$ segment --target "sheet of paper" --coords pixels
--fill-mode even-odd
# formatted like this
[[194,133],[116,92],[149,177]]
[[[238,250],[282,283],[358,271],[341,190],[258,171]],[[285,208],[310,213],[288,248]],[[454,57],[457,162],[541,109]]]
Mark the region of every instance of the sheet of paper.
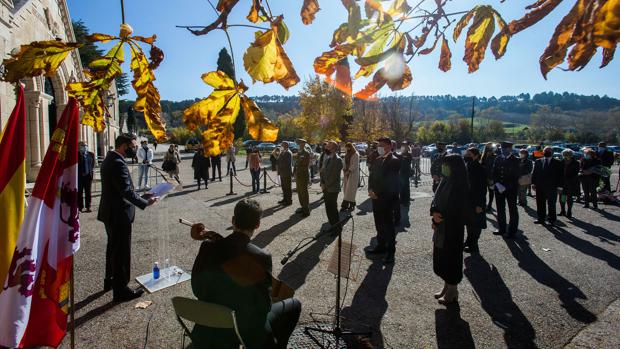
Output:
[[162,198],[170,192],[170,191],[174,189],[174,185],[168,182],[165,182],[158,184],[148,191],[148,193],[152,193],[154,196]]
[[499,193],[503,193],[506,189],[506,187],[500,183],[496,183],[495,185]]

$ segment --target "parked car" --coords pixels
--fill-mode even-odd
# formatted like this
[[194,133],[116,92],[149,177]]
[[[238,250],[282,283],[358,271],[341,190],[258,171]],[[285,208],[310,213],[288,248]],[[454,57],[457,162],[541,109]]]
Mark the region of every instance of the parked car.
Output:
[[361,156],[366,156],[366,152],[367,152],[368,145],[364,143],[356,143],[355,146],[356,149],[360,155]]
[[275,150],[276,146],[274,143],[268,142],[264,142],[257,145],[257,149],[262,153],[269,153]]
[[197,138],[191,138],[186,141],[184,152],[194,152],[198,150],[199,147],[200,149],[201,143]]
[[430,157],[436,153],[437,151],[436,144],[434,143],[423,147],[422,150],[422,157]]
[[246,151],[246,154],[252,147],[257,146],[261,143],[262,143],[261,141],[253,140],[245,140],[243,143],[243,147]]

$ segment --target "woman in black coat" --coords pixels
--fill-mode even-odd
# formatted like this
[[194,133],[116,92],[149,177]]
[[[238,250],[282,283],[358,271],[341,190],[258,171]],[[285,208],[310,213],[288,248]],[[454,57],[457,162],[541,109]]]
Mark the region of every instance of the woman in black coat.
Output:
[[480,162],[480,153],[477,148],[473,147],[467,149],[464,155],[468,176],[470,208],[473,213],[473,219],[467,223],[467,237],[465,244],[464,251],[471,253],[479,253],[478,241],[482,230],[486,228],[486,214],[484,209],[486,201],[486,173],[484,168]]
[[444,288],[435,295],[440,304],[449,304],[458,300],[458,293],[457,286],[463,278],[463,247],[464,229],[469,212],[469,205],[465,204],[467,209],[463,209],[463,204],[468,202],[469,185],[467,179],[467,171],[462,157],[456,154],[452,154],[445,157],[442,167],[442,178],[434,196],[430,211],[432,216],[433,238],[433,271],[444,280]]
[[565,216],[570,219],[572,216],[572,209],[574,200],[573,198],[579,195],[579,164],[573,157],[573,150],[567,149],[562,152],[563,158],[563,182],[564,184],[560,198],[560,204],[561,210],[559,214],[561,216]]
[[591,202],[596,210],[598,208],[597,201],[597,186],[600,178],[597,172],[597,168],[601,165],[601,161],[599,160],[595,151],[589,148],[584,151],[584,158],[581,160],[579,178],[580,176],[584,194],[584,208],[589,208]]
[[210,163],[210,158],[204,155],[204,151],[201,147],[195,154],[192,161],[192,167],[194,171],[194,179],[197,180],[197,190],[200,190],[201,184],[201,180],[203,180],[205,185],[205,189],[208,189],[208,183]]

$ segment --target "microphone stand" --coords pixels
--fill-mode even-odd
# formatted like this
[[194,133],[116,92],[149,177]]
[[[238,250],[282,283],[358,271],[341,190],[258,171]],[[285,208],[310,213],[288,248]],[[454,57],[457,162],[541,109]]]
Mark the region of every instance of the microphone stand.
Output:
[[339,229],[338,235],[337,250],[338,255],[337,268],[336,300],[335,313],[335,326],[331,329],[325,329],[317,327],[308,326],[304,327],[304,332],[314,340],[322,349],[326,348],[309,332],[316,332],[333,335],[336,339],[335,348],[339,349],[339,343],[342,337],[347,336],[364,335],[370,337],[373,332],[355,332],[343,330],[341,326],[340,304],[341,284],[341,265],[342,243],[342,228],[352,217],[351,213],[328,229],[319,233],[310,240],[303,244],[298,245],[296,248],[288,252],[281,262],[282,265],[286,264],[289,258],[306,246],[317,240],[322,236],[329,232],[333,232],[335,229]]

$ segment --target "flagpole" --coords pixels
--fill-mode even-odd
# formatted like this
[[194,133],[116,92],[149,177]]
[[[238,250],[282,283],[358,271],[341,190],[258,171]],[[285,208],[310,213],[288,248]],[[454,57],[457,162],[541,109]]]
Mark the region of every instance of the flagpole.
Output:
[[74,291],[74,259],[72,258],[71,266],[70,281],[70,322],[71,320],[70,345],[71,349],[75,349],[75,314]]

